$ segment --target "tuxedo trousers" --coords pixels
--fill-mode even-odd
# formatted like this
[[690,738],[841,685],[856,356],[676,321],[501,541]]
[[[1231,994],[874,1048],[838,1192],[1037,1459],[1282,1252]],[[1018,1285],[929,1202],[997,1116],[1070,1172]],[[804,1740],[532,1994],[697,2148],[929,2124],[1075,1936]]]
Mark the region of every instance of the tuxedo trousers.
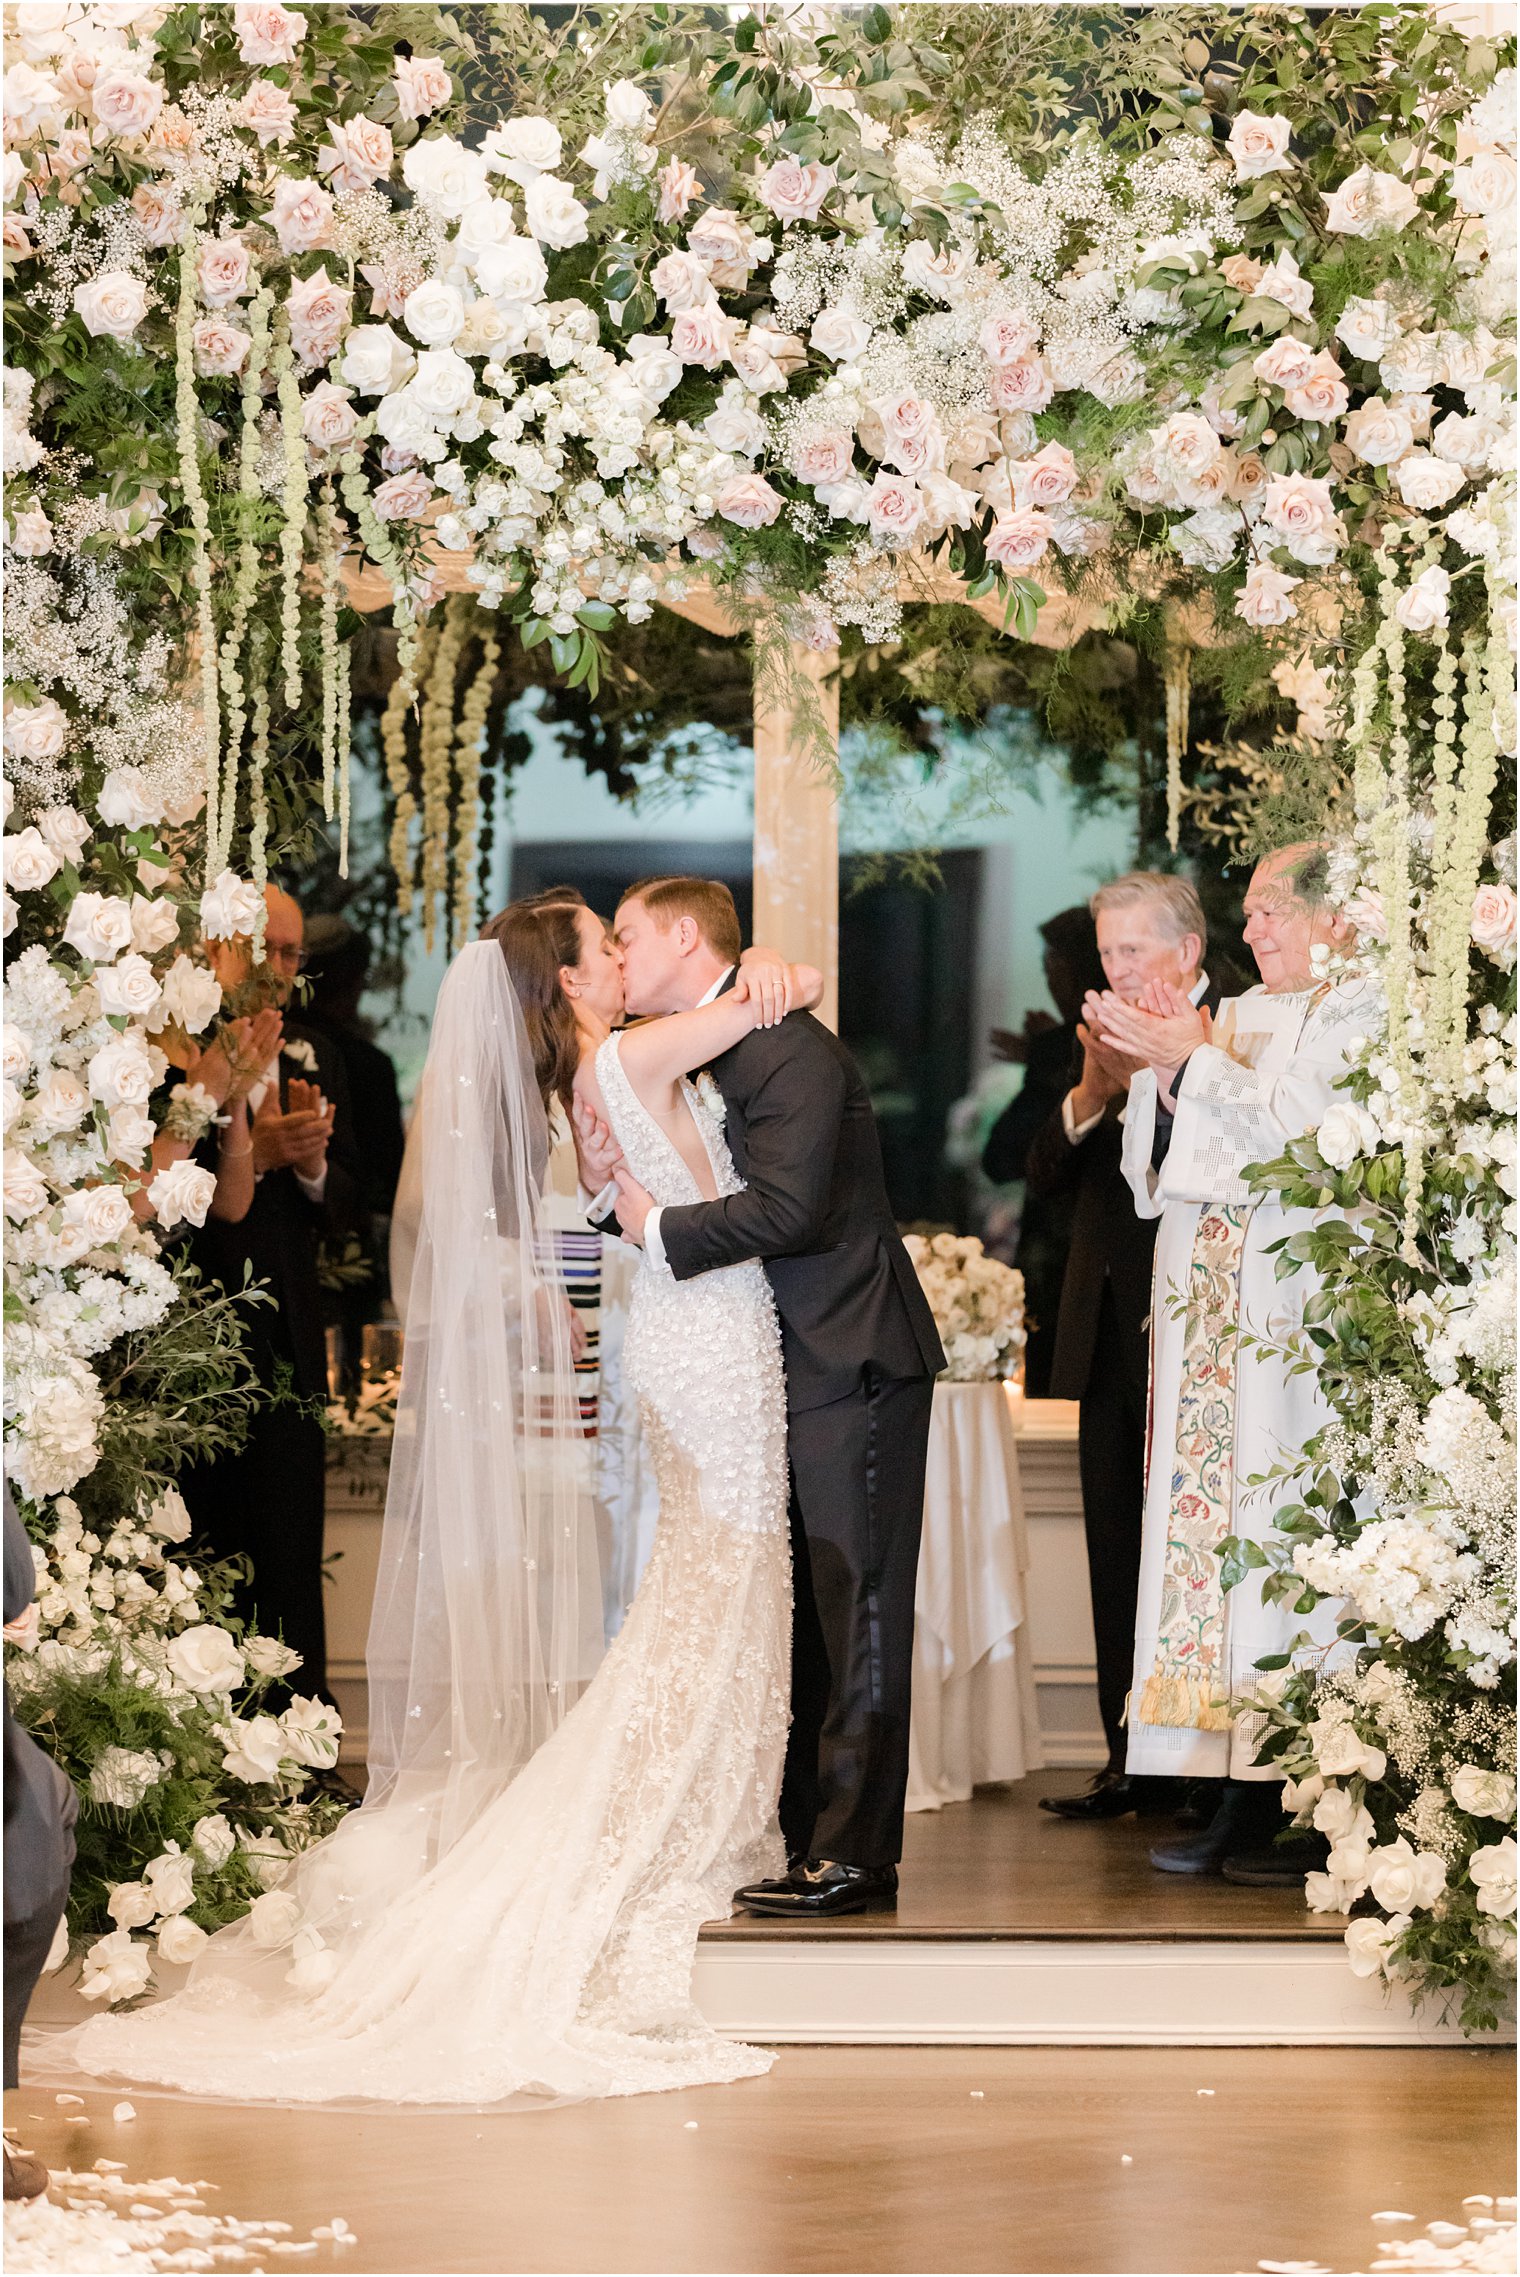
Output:
[[275,1693],[282,1700],[291,1692],[328,1697],[322,1569],[326,1478],[325,1436],[319,1421],[302,1407],[284,1402],[255,1409],[243,1447],[187,1469],[179,1483],[193,1522],[195,1540],[217,1558],[247,1556],[253,1573],[235,1592],[233,1610],[302,1655],[302,1666]]
[[1126,1320],[1105,1275],[1088,1378],[1079,1406],[1079,1463],[1095,1640],[1099,1704],[1108,1750],[1108,1770],[1123,1774],[1126,1761],[1125,1709],[1133,1673],[1141,1552],[1147,1425],[1147,1342],[1142,1322]]
[[873,1869],[901,1858],[908,1765],[914,1613],[933,1378],[892,1378],[869,1370],[848,1397],[790,1413],[788,1424],[794,1588],[792,1720],[780,1801],[780,1822],[788,1851]]

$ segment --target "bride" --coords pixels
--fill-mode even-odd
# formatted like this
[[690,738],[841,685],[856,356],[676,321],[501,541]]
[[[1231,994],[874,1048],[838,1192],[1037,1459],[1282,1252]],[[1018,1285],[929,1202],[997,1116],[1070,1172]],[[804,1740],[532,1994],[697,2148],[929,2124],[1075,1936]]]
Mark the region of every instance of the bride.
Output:
[[710,1199],[739,1189],[719,1120],[687,1075],[789,1004],[816,1001],[821,982],[805,968],[745,965],[730,992],[701,1008],[614,1033],[618,954],[590,909],[515,910],[456,958],[441,991],[397,1209],[414,1220],[403,1376],[369,1649],[369,1784],[364,1803],[202,1952],[183,1991],[134,2013],[97,2017],[68,2036],[84,2072],[242,2100],[492,2106],[516,2099],[604,2097],[758,2075],[772,2057],[715,2035],[693,2005],[692,1978],[699,1927],[728,1910],[734,1888],[783,1868],[775,1815],[788,1718],[790,1595],[784,1395],[777,1321],[761,1266],[745,1263],[681,1284],[645,1257],[632,1300],[626,1354],[656,1466],[662,1506],[653,1551],[628,1619],[600,1666],[600,1602],[564,1294],[541,1210],[551,1107],[577,1093],[607,1119],[637,1179],[667,1204]]

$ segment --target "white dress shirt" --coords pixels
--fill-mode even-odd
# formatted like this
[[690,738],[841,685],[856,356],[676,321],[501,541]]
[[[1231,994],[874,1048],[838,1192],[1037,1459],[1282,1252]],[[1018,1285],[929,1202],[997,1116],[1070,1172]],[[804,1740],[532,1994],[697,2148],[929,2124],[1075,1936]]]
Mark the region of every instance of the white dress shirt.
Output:
[[[1075,1147],[1103,1121],[1104,1107],[1078,1124],[1075,1120],[1072,1106],[1073,1092],[1069,1090],[1063,1098],[1061,1109],[1063,1128],[1068,1142]],[[1207,974],[1202,972],[1198,980],[1189,992],[1190,1001],[1196,1006],[1200,1004],[1209,986]]]
[[[661,1206],[656,1206],[649,1212],[644,1229],[644,1247],[647,1255],[663,1268],[668,1264],[660,1232]],[[700,999],[695,1009],[700,1009],[712,1003],[723,990],[735,968],[729,964]]]
[[[251,1123],[272,1089],[277,1107],[280,1101],[279,1063],[280,1055],[276,1054],[247,1094],[247,1105]],[[320,1203],[324,1196],[327,1177],[326,1161],[315,1178],[309,1178],[292,1166],[297,1183],[310,1202]],[[256,1184],[263,1176],[264,1172],[255,1172]]]

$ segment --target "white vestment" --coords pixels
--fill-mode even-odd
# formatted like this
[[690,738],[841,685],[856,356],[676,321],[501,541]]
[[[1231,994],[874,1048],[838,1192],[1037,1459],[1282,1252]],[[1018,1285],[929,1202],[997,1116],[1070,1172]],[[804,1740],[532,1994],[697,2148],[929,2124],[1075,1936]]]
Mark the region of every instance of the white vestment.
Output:
[[1356,981],[1278,996],[1258,987],[1220,1006],[1212,1042],[1194,1051],[1180,1080],[1172,1139],[1159,1172],[1151,1166],[1157,1118],[1157,1078],[1145,1069],[1131,1083],[1124,1125],[1124,1169],[1142,1216],[1160,1216],[1153,1281],[1148,1462],[1127,1767],[1131,1774],[1267,1778],[1275,1773],[1252,1763],[1262,1728],[1258,1714],[1230,1714],[1228,1703],[1254,1687],[1258,1660],[1283,1650],[1306,1627],[1324,1645],[1333,1639],[1338,1607],[1326,1602],[1308,1617],[1281,1603],[1263,1604],[1256,1570],[1221,1598],[1214,1541],[1226,1534],[1263,1543],[1271,1537],[1274,1508],[1296,1497],[1291,1480],[1253,1489],[1248,1481],[1289,1462],[1329,1416],[1314,1373],[1290,1374],[1279,1349],[1297,1329],[1318,1277],[1307,1267],[1277,1279],[1275,1245],[1312,1222],[1311,1213],[1256,1199],[1241,1173],[1318,1127],[1347,1068],[1352,1044],[1373,1028],[1377,1009],[1369,983]]

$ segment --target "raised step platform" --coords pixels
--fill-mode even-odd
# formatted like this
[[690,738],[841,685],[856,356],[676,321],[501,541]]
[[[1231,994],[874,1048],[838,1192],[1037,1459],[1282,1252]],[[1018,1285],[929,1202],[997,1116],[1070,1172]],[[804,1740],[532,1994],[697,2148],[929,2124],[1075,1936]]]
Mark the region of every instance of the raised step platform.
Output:
[[1171,1832],[1169,1822],[1128,1819],[1095,1826],[1068,1824],[1036,1809],[1040,1794],[1071,1789],[1071,1773],[1044,1773],[1008,1788],[981,1790],[973,1803],[909,1818],[899,1907],[807,1930],[750,1917],[713,1925],[703,1934],[696,1992],[704,2012],[719,2029],[756,2042],[1005,2045],[1462,2045],[1461,2031],[1432,2012],[1416,2015],[1406,1997],[1351,1974],[1343,1940],[1344,1920],[1308,1914],[1298,1889],[1247,1890],[1217,1880],[1168,1877],[1148,1865],[1147,1847]]

